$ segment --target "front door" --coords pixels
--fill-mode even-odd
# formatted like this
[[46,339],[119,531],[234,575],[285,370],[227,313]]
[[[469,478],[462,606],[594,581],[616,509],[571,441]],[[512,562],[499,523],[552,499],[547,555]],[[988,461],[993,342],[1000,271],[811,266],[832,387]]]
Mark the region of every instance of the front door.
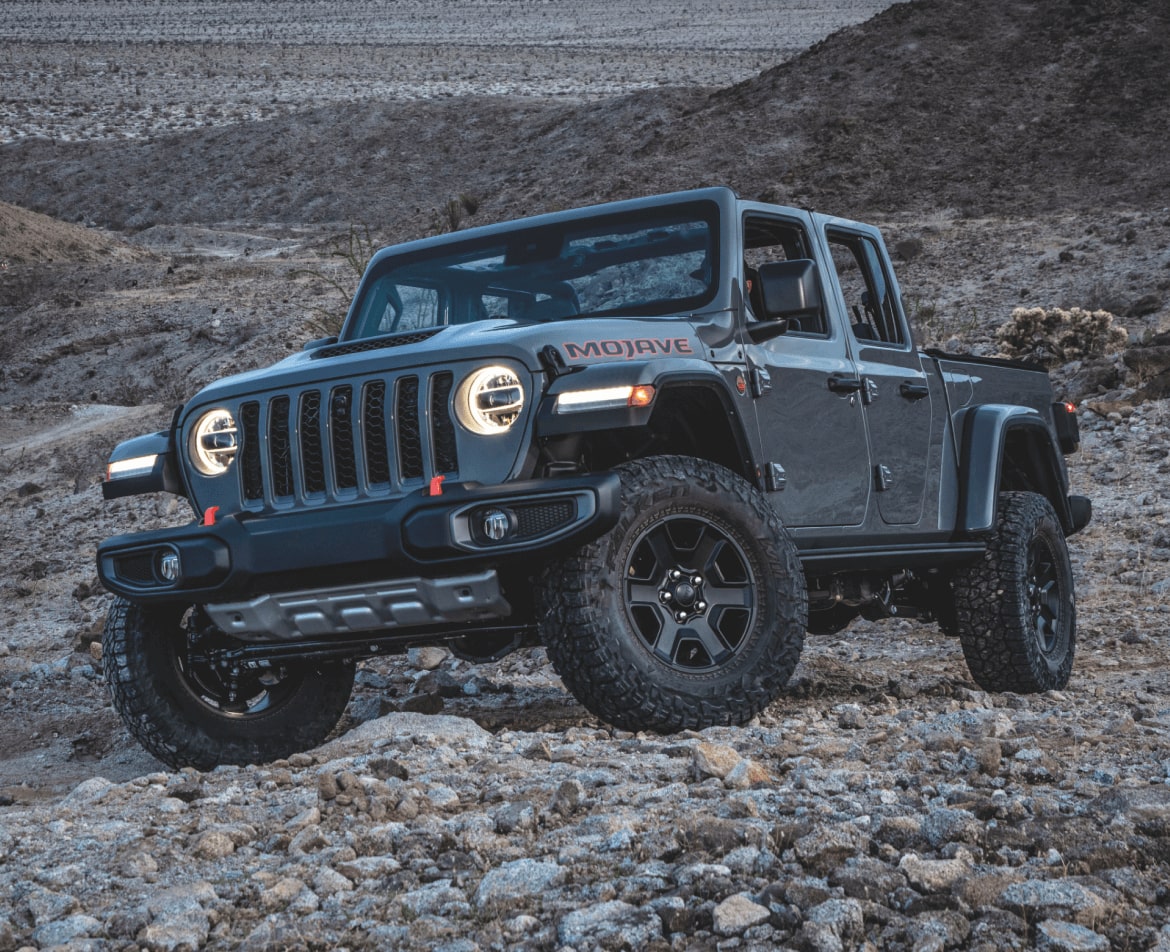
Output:
[[[788,527],[852,527],[864,523],[870,494],[870,465],[858,371],[846,348],[842,328],[832,328],[823,309],[820,315],[809,316],[792,325],[786,334],[745,347],[749,370],[758,398],[755,403],[764,458],[771,466],[772,478],[769,497]],[[753,212],[744,219],[745,308],[749,322],[755,321],[748,284],[758,266],[769,261],[814,258],[807,228],[803,223]]]
[[854,526],[864,523],[870,490],[870,463],[856,366],[842,353],[841,341],[807,338],[803,333],[790,332],[763,344],[749,347],[750,363],[765,370],[772,387],[755,402],[765,460],[782,467],[783,489],[768,496],[789,527]]

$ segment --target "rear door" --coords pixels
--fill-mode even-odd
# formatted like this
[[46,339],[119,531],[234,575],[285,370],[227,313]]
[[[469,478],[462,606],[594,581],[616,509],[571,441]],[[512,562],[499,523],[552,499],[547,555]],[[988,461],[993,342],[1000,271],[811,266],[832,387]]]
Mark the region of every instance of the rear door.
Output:
[[882,521],[889,525],[917,525],[922,521],[928,476],[933,407],[930,382],[910,335],[894,276],[877,229],[818,216],[849,320],[849,335],[861,384],[861,394],[870,450],[872,483]]

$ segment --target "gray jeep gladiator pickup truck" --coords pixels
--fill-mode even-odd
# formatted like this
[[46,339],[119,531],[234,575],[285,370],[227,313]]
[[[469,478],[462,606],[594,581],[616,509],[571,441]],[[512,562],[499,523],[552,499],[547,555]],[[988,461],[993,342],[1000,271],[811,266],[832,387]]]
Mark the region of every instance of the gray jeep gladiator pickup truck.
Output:
[[191,525],[112,537],[98,547],[98,574],[115,597],[103,635],[104,665],[116,710],[149,751],[173,766],[268,761],[320,743],[336,725],[350,696],[357,659],[437,643],[468,659],[492,660],[521,645],[542,643],[567,687],[595,715],[624,729],[668,731],[745,722],[780,694],[798,662],[805,633],[837,632],[857,617],[915,616],[959,637],[972,678],[985,689],[1030,692],[1065,686],[1075,657],[1075,602],[1066,538],[1089,522],[1089,500],[1069,495],[1064,456],[1079,444],[1074,407],[1054,401],[1047,374],[1029,365],[921,351],[914,344],[889,256],[875,227],[807,211],[743,201],[727,188],[711,188],[573,210],[386,247],[370,260],[340,332],[269,368],[216,381],[176,411],[170,430],[120,443],[108,464],[106,498],[163,490],[187,497],[196,515]]

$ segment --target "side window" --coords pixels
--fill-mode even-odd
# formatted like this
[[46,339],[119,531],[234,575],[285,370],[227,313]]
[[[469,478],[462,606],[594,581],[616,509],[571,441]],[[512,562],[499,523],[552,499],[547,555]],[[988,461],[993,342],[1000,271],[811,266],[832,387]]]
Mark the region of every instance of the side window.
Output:
[[854,337],[859,340],[867,340],[899,345],[906,343],[896,303],[876,246],[872,240],[862,235],[831,231],[827,235],[834,265],[849,314]]
[[[746,290],[750,281],[752,287],[747,291],[748,303],[754,317],[763,313],[756,273],[761,265],[779,261],[812,259],[811,246],[804,229],[798,223],[760,216],[747,216],[744,221],[744,285]],[[829,335],[823,308],[819,313],[805,315],[790,322],[789,333],[823,336]]]

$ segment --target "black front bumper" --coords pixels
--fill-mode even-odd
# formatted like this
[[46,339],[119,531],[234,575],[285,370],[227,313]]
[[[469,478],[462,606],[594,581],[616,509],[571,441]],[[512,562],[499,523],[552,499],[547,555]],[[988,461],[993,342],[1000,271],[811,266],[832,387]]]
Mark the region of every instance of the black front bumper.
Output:
[[[196,525],[111,537],[98,546],[97,571],[105,588],[139,604],[175,602],[202,604],[233,596],[292,590],[311,580],[380,578],[391,579],[403,576],[441,577],[477,566],[500,566],[516,561],[534,565],[533,554],[580,545],[607,532],[617,522],[620,482],[615,473],[512,483],[489,487],[472,484],[443,485],[441,495],[412,494],[393,500],[271,514],[232,513],[209,525]],[[482,527],[485,515],[494,510],[505,514],[509,532],[500,541],[487,538]]]

